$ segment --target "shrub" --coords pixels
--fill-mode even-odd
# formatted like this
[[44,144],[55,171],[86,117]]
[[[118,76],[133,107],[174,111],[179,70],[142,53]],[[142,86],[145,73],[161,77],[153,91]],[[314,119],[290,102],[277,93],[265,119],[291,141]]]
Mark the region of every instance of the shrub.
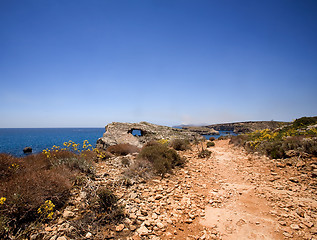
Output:
[[114,145],[107,148],[107,151],[111,153],[112,154],[119,156],[124,156],[128,154],[139,152],[140,150],[139,148],[133,145],[129,144],[116,144],[118,145]]
[[1,171],[0,192],[0,197],[6,200],[0,206],[1,215],[0,224],[0,238],[4,239],[9,232],[12,236],[18,231],[23,232],[23,229],[27,228],[30,223],[39,220],[48,220],[54,215],[52,211],[44,215],[39,213],[38,209],[47,201],[51,201],[57,210],[62,207],[68,199],[72,185],[72,180],[75,174],[64,166],[52,167],[49,160],[42,154],[28,156],[24,158],[17,158],[7,155],[1,155],[0,160]]
[[176,150],[182,151],[190,149],[190,142],[188,140],[182,139],[175,139],[170,142],[170,146]]
[[203,158],[205,158],[210,157],[211,153],[212,152],[206,149],[203,149],[199,152],[198,157]]
[[124,171],[124,176],[126,176],[128,178],[137,178],[150,179],[153,175],[153,165],[146,160],[137,158],[129,167],[129,168]]
[[111,190],[110,190],[106,188],[102,188],[97,191],[98,201],[100,207],[99,210],[102,214],[98,214],[97,218],[99,222],[108,223],[112,222],[116,222],[124,217],[123,207],[122,206],[118,204],[118,199]]
[[215,139],[215,137],[211,137],[210,136],[209,141],[214,141]]
[[207,147],[211,147],[215,146],[215,143],[213,142],[207,142]]
[[145,145],[138,156],[138,159],[143,159],[149,161],[153,166],[155,170],[159,175],[164,176],[165,173],[169,172],[176,166],[180,166],[184,165],[184,159],[179,156],[177,152],[173,149],[168,148],[166,145],[160,144],[153,144],[149,145]]

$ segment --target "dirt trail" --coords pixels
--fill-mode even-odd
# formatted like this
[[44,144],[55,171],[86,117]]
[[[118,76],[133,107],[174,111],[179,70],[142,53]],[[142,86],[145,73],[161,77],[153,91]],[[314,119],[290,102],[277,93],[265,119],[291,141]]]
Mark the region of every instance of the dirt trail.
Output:
[[316,239],[316,198],[316,181],[300,182],[295,179],[299,175],[306,179],[308,177],[293,171],[293,168],[278,168],[275,160],[271,160],[264,156],[252,155],[247,153],[241,148],[234,147],[226,141],[216,141],[216,146],[210,149],[213,155],[207,159],[197,159],[197,152],[193,151],[185,155],[189,160],[186,170],[191,177],[193,192],[202,192],[206,200],[205,215],[195,221],[200,232],[200,225],[206,227],[202,236],[196,230],[193,235],[197,237],[216,239],[286,239],[290,238],[299,239]]

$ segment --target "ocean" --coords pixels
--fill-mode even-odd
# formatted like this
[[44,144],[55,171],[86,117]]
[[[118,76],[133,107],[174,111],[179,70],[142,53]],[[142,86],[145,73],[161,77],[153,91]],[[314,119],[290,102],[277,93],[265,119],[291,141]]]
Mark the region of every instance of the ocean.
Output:
[[[62,146],[64,142],[71,140],[76,143],[82,144],[84,140],[88,140],[91,145],[95,146],[97,139],[101,137],[106,130],[103,128],[0,128],[0,153],[7,153],[11,154],[15,156],[24,156],[23,149],[26,147],[32,147],[34,153],[40,153],[43,149],[50,148],[54,145],[58,146]],[[211,137],[217,138],[224,135],[231,134],[236,135],[232,132],[224,131],[220,131],[220,135],[203,135],[207,140]]]
[[98,138],[102,137],[103,133],[105,132],[105,128],[0,128],[0,153],[7,153],[11,154],[15,156],[24,156],[23,149],[26,147],[32,147],[34,153],[40,153],[43,149],[50,148],[54,145],[58,146],[62,146],[64,142],[71,140],[76,143],[82,144],[84,140],[88,140],[91,145],[95,146]]

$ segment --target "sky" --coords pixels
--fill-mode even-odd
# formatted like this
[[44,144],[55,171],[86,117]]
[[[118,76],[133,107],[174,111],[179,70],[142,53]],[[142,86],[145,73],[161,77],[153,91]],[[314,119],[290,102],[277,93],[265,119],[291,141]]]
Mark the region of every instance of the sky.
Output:
[[102,127],[111,122],[133,122],[146,121],[164,125],[193,124],[205,124],[257,120],[267,120],[290,121],[300,117],[317,115],[317,1],[311,0],[127,0],[0,0],[0,128],[23,127]]

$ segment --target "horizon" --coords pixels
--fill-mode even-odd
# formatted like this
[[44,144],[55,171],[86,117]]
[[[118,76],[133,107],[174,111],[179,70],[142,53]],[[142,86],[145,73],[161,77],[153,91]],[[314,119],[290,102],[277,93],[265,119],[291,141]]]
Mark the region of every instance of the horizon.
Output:
[[97,0],[90,2],[84,0],[54,1],[45,2],[36,0],[17,1],[3,0],[0,4],[0,116],[0,128],[100,128],[112,122],[136,122],[145,121],[165,126],[188,125],[208,125],[222,123],[257,121],[289,121],[306,116],[316,116],[317,96],[315,92],[317,88],[317,2],[313,0],[241,1],[228,0],[219,2],[215,0],[165,0],[159,1]]

